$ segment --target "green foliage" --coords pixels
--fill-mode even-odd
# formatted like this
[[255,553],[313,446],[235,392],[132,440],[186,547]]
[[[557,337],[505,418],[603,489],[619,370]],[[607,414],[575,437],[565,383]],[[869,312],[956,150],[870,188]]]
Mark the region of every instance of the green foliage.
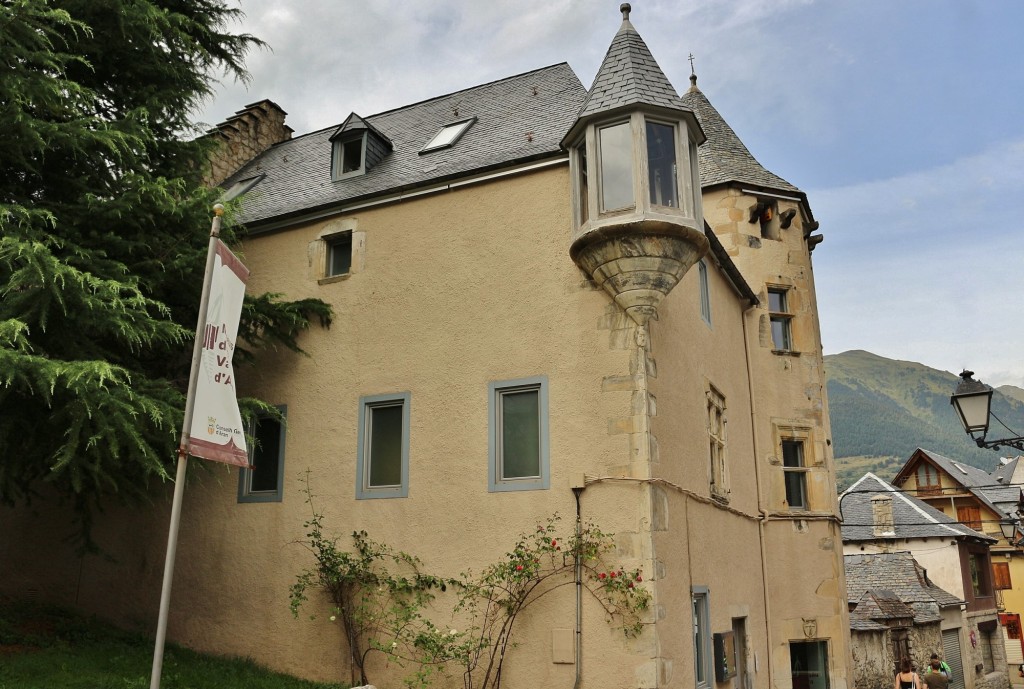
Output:
[[[573,583],[578,570],[580,582],[604,608],[609,618],[618,622],[628,638],[642,632],[642,615],[650,606],[651,594],[642,584],[641,572],[608,567],[602,559],[614,549],[612,537],[591,524],[580,524],[566,539],[557,534],[557,514],[530,534],[520,536],[513,549],[500,561],[484,568],[477,576],[465,572],[458,578],[445,578],[422,573],[420,559],[370,539],[365,531],[352,532],[353,551],[339,549],[338,538],[325,534],[323,514],[315,508],[307,471],[305,491],[313,515],[304,525],[308,532],[304,544],[314,556],[314,567],[300,573],[290,591],[290,607],[297,618],[311,591],[324,591],[332,603],[330,622],[341,620],[353,683],[368,684],[367,659],[375,651],[402,667],[414,666],[405,681],[408,686],[426,687],[437,673],[445,673],[449,667],[462,668],[465,688],[499,689],[507,651],[514,646],[514,625],[526,609],[554,590]],[[427,613],[439,614],[435,592],[454,592],[453,608],[443,616],[464,619],[468,625],[462,630],[437,626]]]
[[[918,447],[933,451],[970,465],[992,471],[999,454],[977,447],[963,431],[949,400],[959,380],[957,376],[912,362],[894,361],[862,351],[853,351],[825,357],[833,445],[841,489],[870,470],[887,479],[891,478]],[[1024,430],[1024,403],[996,391],[993,400],[993,412],[1013,429]],[[995,436],[1005,429],[993,428],[990,435]]]
[[[72,499],[84,516],[114,495],[127,499],[144,495],[150,478],[166,479],[180,430],[210,225],[210,210],[220,192],[201,185],[210,142],[196,135],[188,117],[210,92],[215,71],[244,79],[243,57],[248,49],[262,44],[251,36],[231,34],[226,28],[240,13],[221,0],[8,0],[0,5],[0,114],[6,131],[0,139],[0,502],[28,499],[43,481]],[[299,352],[298,336],[313,316],[326,326],[331,310],[319,301],[282,302],[279,294],[248,297],[241,331],[251,347],[280,345]],[[229,222],[221,236],[230,243],[238,238]],[[245,349],[238,359],[251,360],[252,352]]]
[[314,567],[299,574],[290,591],[290,604],[293,615],[298,616],[300,608],[308,602],[307,591],[323,590],[333,603],[330,622],[340,618],[351,662],[351,682],[365,685],[370,683],[367,677],[367,658],[371,653],[379,652],[401,663],[413,659],[417,665],[415,681],[424,685],[436,668],[441,668],[457,651],[452,649],[460,642],[453,635],[445,635],[423,616],[423,610],[434,598],[434,591],[443,591],[459,582],[422,573],[418,558],[372,540],[365,531],[352,532],[354,550],[341,550],[337,538],[324,533],[323,514],[316,510],[307,470],[304,492],[313,515],[304,523],[308,539],[304,544],[314,556]]
[[551,591],[573,582],[578,562],[581,582],[605,609],[610,618],[619,621],[627,638],[639,634],[643,627],[641,614],[649,608],[651,596],[648,590],[639,585],[642,581],[640,572],[608,567],[602,559],[615,548],[612,537],[592,524],[578,524],[579,528],[566,538],[560,537],[556,527],[559,520],[557,514],[530,534],[521,535],[515,546],[504,559],[485,568],[478,576],[464,575],[467,583],[460,589],[458,610],[468,613],[473,621],[472,630],[475,640],[466,659],[465,688],[496,689],[501,686],[502,671],[507,652],[512,645],[515,623],[525,610]]
[[[68,689],[86,687],[115,687],[127,689],[149,688],[153,648],[152,640],[61,609],[28,604],[0,603],[0,689]],[[314,683],[270,672],[248,659],[232,659],[207,656],[171,645],[166,648],[161,686],[165,689],[342,689],[342,685]]]

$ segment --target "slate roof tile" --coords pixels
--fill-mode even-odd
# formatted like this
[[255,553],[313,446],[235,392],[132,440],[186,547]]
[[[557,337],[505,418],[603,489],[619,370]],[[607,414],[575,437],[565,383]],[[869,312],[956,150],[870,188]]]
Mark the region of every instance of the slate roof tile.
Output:
[[[287,216],[340,205],[360,199],[443,181],[447,178],[516,163],[561,155],[560,141],[574,121],[587,92],[566,62],[362,118],[393,143],[393,151],[364,175],[332,181],[330,136],[338,130],[338,124],[277,144],[240,169],[223,184],[228,188],[235,182],[264,172],[266,178],[244,197],[240,220],[251,225]],[[475,116],[477,120],[454,146],[420,155],[419,151],[444,125]]]
[[847,584],[847,600],[859,601],[866,592],[878,590],[890,591],[903,603],[911,606],[915,613],[915,621],[931,620],[939,612],[937,608],[958,606],[964,602],[954,595],[935,585],[909,552],[845,555],[844,562]]
[[701,91],[694,85],[681,98],[682,104],[694,112],[708,140],[698,147],[699,166],[702,188],[730,182],[743,183],[774,190],[801,193],[798,188],[763,167],[753,156],[735,133]]
[[[847,489],[840,497],[840,511],[843,522],[841,530],[844,542],[906,539],[936,537],[945,538],[967,538],[992,542],[996,540],[990,536],[980,533],[956,521],[918,499],[901,492],[892,485],[869,472]],[[873,527],[874,519],[871,498],[877,495],[888,495],[892,498],[894,530],[891,535],[875,536]]]

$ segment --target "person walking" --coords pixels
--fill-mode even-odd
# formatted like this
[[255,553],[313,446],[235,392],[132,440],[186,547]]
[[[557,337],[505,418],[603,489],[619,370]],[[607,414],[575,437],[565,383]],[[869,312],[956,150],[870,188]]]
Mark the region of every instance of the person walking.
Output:
[[896,674],[895,678],[894,689],[921,689],[921,679],[917,673],[913,671],[911,661],[909,657],[905,657],[901,659],[900,672]]
[[926,685],[927,689],[947,689],[949,682],[949,677],[948,666],[943,670],[944,663],[940,661],[937,655],[933,654],[929,665],[924,674],[923,680]]

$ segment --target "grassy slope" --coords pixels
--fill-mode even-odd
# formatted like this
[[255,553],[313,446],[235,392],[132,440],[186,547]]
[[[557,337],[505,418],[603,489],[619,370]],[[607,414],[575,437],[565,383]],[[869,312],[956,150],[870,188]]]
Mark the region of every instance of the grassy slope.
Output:
[[[56,609],[0,601],[0,689],[148,689],[154,645],[151,639],[123,632],[99,622]],[[250,660],[212,657],[169,645],[165,651],[161,689],[339,689],[343,685],[313,683],[269,672]]]
[[[982,450],[972,443],[959,424],[948,399],[960,379],[951,373],[935,370],[917,363],[887,359],[864,351],[854,351],[825,357],[834,450],[841,489],[867,471],[873,471],[885,479],[889,479],[918,446],[988,470],[995,467],[999,454],[990,450]],[[996,392],[992,410],[1012,428],[1024,429],[1024,402]]]

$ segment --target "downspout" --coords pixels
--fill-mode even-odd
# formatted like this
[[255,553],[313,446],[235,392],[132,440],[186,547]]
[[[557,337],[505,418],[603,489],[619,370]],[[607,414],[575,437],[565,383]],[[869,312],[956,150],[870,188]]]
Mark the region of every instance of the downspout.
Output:
[[764,507],[761,479],[760,463],[761,459],[758,444],[756,409],[752,371],[750,360],[750,346],[747,329],[746,316],[754,307],[753,306],[741,315],[745,361],[747,373],[753,455],[755,459],[754,473],[759,513],[758,530],[761,565],[764,609],[767,647],[766,667],[769,678],[769,683],[774,683],[774,676],[772,670],[772,661],[774,646],[772,636],[770,606],[766,558],[766,548],[764,530],[768,514]]
[[575,526],[576,542],[574,557],[575,591],[576,595],[575,602],[576,607],[575,634],[575,679],[573,689],[579,689],[582,677],[582,565],[579,545],[581,536],[581,511],[580,498],[584,488],[581,486],[572,488],[576,504],[576,522]]

